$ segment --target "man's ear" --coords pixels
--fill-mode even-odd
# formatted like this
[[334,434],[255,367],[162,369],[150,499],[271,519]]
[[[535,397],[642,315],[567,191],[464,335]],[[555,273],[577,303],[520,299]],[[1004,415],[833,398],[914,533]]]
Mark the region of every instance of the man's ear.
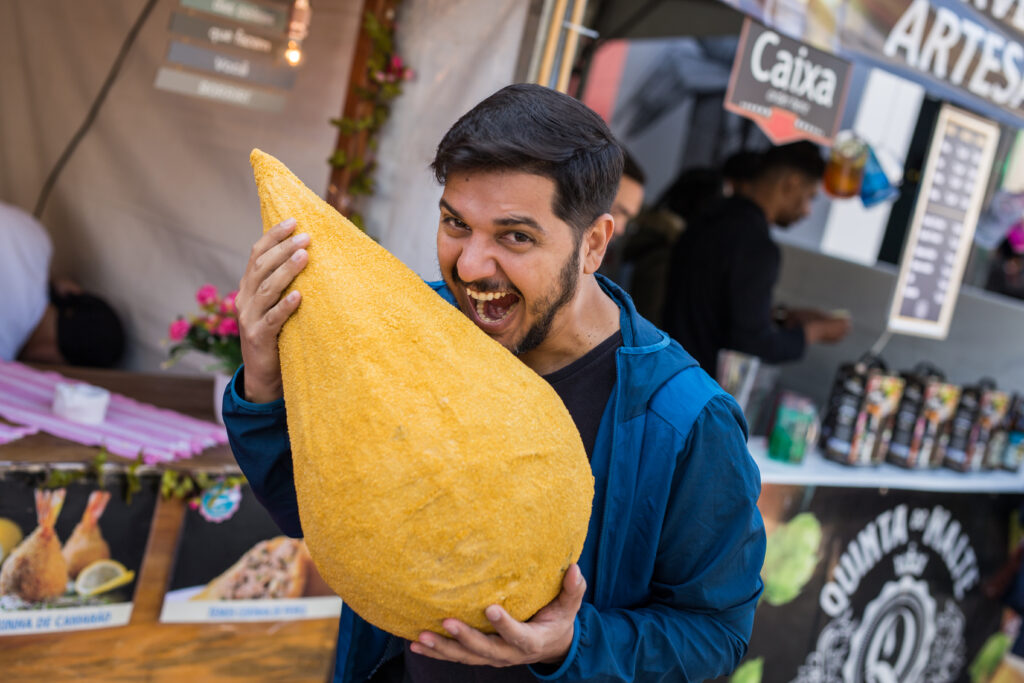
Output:
[[584,274],[591,274],[597,271],[602,262],[609,244],[614,233],[614,221],[610,213],[605,213],[598,217],[587,229],[581,242],[581,259]]

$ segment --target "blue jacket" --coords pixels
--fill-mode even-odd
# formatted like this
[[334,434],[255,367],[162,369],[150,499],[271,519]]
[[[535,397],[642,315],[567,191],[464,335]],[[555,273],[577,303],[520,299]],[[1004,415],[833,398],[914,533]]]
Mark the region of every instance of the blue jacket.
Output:
[[[756,505],[760,488],[759,473],[746,448],[746,424],[739,408],[676,342],[638,315],[629,297],[610,281],[600,278],[603,289],[619,304],[623,345],[617,352],[617,380],[602,419],[591,463],[595,481],[595,496],[588,534],[579,563],[588,585],[569,653],[557,671],[533,670],[539,679],[561,681],[698,681],[731,673],[745,653],[762,584],[759,575],[765,552],[764,526]],[[223,413],[233,451],[254,492],[286,534],[301,536],[283,400],[263,405],[245,402],[236,391],[237,374],[225,393]],[[391,656],[402,652],[402,642],[368,624],[345,606],[340,621],[335,681],[362,681]],[[441,282],[433,288],[450,303],[455,301]]]

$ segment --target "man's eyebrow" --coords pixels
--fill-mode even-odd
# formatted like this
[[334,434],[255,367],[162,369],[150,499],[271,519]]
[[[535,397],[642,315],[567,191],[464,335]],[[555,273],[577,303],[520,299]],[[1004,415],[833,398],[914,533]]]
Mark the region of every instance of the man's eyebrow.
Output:
[[444,210],[453,215],[457,219],[461,221],[463,220],[461,215],[442,197],[439,202],[439,207]]
[[493,221],[495,225],[506,227],[525,225],[543,234],[545,230],[536,220],[528,216],[514,215],[496,219]]
[[[512,215],[496,219],[492,222],[496,225],[504,227],[525,226],[529,227],[543,234],[547,231],[535,220],[532,217],[520,215]],[[439,201],[439,207],[449,213],[458,220],[465,222],[461,215],[442,197]]]

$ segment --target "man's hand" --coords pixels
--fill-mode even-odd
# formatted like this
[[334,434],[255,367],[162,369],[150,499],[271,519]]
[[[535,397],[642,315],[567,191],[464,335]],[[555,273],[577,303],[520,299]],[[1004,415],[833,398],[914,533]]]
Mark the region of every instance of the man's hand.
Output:
[[836,343],[845,337],[852,329],[851,321],[849,316],[829,316],[822,319],[807,321],[803,326],[805,337],[808,343]]
[[786,308],[785,311],[783,326],[787,328],[791,328],[803,326],[810,322],[830,319],[831,316],[827,313],[818,309],[810,308]]
[[454,619],[444,620],[443,625],[453,638],[446,638],[432,632],[424,632],[411,647],[412,652],[436,659],[475,665],[502,667],[538,663],[560,664],[568,653],[573,638],[575,617],[581,606],[586,586],[578,565],[574,564],[566,572],[561,593],[527,622],[517,622],[501,606],[491,605],[484,612],[496,631],[497,635],[487,635]]
[[270,402],[283,396],[277,338],[284,323],[299,306],[301,296],[297,290],[282,299],[282,294],[308,262],[308,254],[305,249],[309,244],[310,236],[304,233],[289,237],[296,227],[295,219],[286,219],[265,233],[254,245],[236,297],[242,354],[245,367],[244,393],[247,400],[257,403]]

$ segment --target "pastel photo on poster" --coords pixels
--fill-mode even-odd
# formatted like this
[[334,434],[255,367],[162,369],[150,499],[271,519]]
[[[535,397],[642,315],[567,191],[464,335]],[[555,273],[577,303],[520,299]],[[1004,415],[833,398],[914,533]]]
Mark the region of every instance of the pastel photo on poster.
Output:
[[126,625],[130,621],[137,577],[145,551],[155,509],[158,477],[145,475],[134,478],[142,490],[133,490],[130,499],[126,494],[128,483],[124,472],[105,472],[102,483],[85,477],[59,488],[43,488],[44,472],[0,468],[0,636],[34,633],[58,632]]
[[160,619],[164,622],[210,622],[285,621],[339,616],[342,603],[317,572],[303,540],[284,536],[247,486],[210,490],[201,496],[197,505],[186,512],[168,591],[165,597]]

